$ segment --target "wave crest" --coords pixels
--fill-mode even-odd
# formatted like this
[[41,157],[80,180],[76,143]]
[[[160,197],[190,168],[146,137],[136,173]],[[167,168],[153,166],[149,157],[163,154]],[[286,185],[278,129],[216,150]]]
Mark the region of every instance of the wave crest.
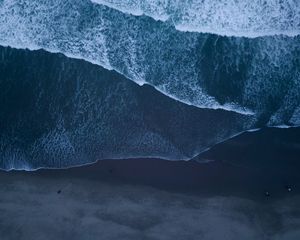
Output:
[[228,36],[237,36],[254,37],[272,35],[282,35],[295,36],[300,34],[300,2],[297,0],[284,1],[278,0],[271,0],[267,1],[255,0],[199,0],[183,1],[179,0],[175,1],[163,0],[90,0],[93,2],[105,5],[123,12],[139,16],[144,14],[158,20],[172,22],[177,29],[183,31],[189,31],[205,33],[211,33]]
[[123,13],[99,4],[93,4],[88,0],[4,0],[0,6],[0,44],[14,47],[35,49],[42,48],[52,52],[60,52],[72,57],[81,58],[109,69],[114,69],[125,76],[141,85],[146,83],[151,85],[164,94],[182,102],[202,108],[220,109],[229,110],[245,114],[256,114],[262,123],[271,125],[294,124],[298,112],[294,110],[300,105],[300,91],[299,76],[300,36],[295,37],[277,36],[254,38],[222,37],[217,35],[181,32],[166,23],[156,21],[147,17],[137,17]]

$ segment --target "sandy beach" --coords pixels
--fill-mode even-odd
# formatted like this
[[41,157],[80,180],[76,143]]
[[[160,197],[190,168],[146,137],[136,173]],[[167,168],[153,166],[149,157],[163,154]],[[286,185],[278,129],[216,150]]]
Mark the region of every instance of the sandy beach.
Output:
[[300,0],[110,0],[0,0],[0,240],[300,240]]
[[[0,194],[0,224],[1,240],[22,239],[200,239],[298,239],[300,232],[300,196],[298,191],[288,192],[283,185],[279,185],[276,194],[272,192],[270,197],[264,196],[264,182],[244,172],[230,178],[227,174],[232,171],[229,166],[227,170],[218,163],[201,164],[179,162],[175,164],[160,160],[123,160],[102,162],[92,166],[66,170],[51,170],[32,173],[27,172],[1,173]],[[126,175],[138,170],[139,176]],[[250,185],[249,176],[256,184]],[[194,174],[198,165],[199,175]],[[183,173],[177,169],[183,168]],[[187,178],[181,178],[184,173]]]
[[[258,137],[262,142],[265,137],[280,135],[283,140],[288,131],[277,129],[248,133],[219,145],[191,161],[169,161],[154,159],[104,160],[92,165],[62,170],[41,170],[33,172],[14,171],[0,173],[0,224],[1,240],[20,239],[214,239],[300,239],[300,192],[299,165],[290,166],[291,158],[287,157],[283,162],[272,156],[260,159],[260,169],[255,161],[250,164],[246,158],[238,166],[234,160],[244,152],[256,150],[256,157],[259,156]],[[273,152],[276,145],[279,152],[284,153],[284,147],[277,141],[270,141],[264,148]],[[272,159],[277,161],[276,167],[266,167]],[[210,158],[215,160],[205,164],[198,162]],[[294,156],[298,149],[294,147]],[[267,190],[271,196],[265,195]],[[233,148],[237,150],[230,154]]]

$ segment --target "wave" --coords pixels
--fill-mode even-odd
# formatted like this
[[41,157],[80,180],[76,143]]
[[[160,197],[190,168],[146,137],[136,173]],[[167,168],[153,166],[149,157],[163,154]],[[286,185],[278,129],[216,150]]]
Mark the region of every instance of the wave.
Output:
[[291,37],[283,36],[262,37],[253,39],[234,37],[223,37],[212,34],[203,34],[178,31],[167,22],[159,22],[145,16],[139,17],[133,16],[99,4],[94,4],[88,0],[42,0],[5,0],[0,3],[0,45],[34,49],[45,49],[51,52],[59,52],[71,57],[83,59],[109,69],[113,69],[141,85],[146,84],[153,86],[159,91],[172,98],[199,108],[222,109],[255,116],[263,124],[272,126],[277,125],[294,125],[298,121],[300,113],[299,109],[300,103],[300,72],[299,67],[300,43],[300,36]]
[[15,169],[28,171],[40,168],[63,168],[91,163],[103,159],[150,158],[158,158],[172,160],[188,160],[207,148],[239,132],[252,128],[256,123],[256,118],[252,115],[246,115],[220,110],[201,109],[183,104],[173,100],[161,94],[149,86],[140,87],[119,74],[81,60],[70,59],[60,54],[51,54],[44,51],[20,50],[0,47],[0,84],[2,91],[0,98],[0,168],[8,170]]
[[251,37],[251,38],[263,36],[278,35],[282,35],[295,36],[300,34],[300,2],[297,0],[290,0],[286,1],[276,0],[263,1],[259,0],[197,0],[184,1],[180,0],[175,1],[165,0],[90,0],[93,2],[107,6],[123,12],[137,16],[145,15],[151,17],[156,20],[167,21],[174,25],[179,31],[188,31],[204,33],[211,33],[226,36]]

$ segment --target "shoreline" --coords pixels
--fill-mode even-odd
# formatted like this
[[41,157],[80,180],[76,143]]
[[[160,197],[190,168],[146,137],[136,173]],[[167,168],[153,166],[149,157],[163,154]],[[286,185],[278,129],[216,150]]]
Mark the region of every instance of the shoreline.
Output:
[[[160,189],[200,195],[208,195],[212,196],[221,195],[227,196],[232,195],[242,196],[261,200],[266,198],[264,194],[266,191],[270,192],[270,199],[282,197],[300,193],[300,177],[298,173],[300,170],[300,162],[297,156],[300,156],[300,140],[298,137],[300,133],[300,128],[286,129],[270,128],[266,128],[259,131],[253,132],[246,132],[225,142],[216,145],[209,150],[188,161],[173,161],[161,159],[145,158],[100,160],[94,163],[81,166],[62,169],[39,169],[35,171],[25,171],[13,170],[8,172],[4,171],[0,171],[0,176],[12,175],[13,176],[28,176],[56,178],[70,178],[89,179],[95,181],[102,181],[150,186]],[[287,193],[288,186],[292,191]]]
[[[300,178],[299,174],[300,164],[297,158],[300,151],[298,129],[290,130],[266,130],[244,134],[214,147],[191,161],[170,161],[155,159],[102,160],[94,164],[65,169],[41,169],[33,172],[19,171],[0,171],[0,228],[1,240],[35,239],[54,240],[63,238],[77,240],[87,239],[130,240],[169,240],[174,239],[229,240],[252,239],[273,240],[283,240],[300,239]],[[198,163],[206,159],[215,160],[205,163]],[[268,191],[271,196],[265,196]]]
[[[66,169],[42,169],[32,172],[20,171],[0,172],[0,178],[23,178],[24,180],[32,178],[37,180],[42,179],[59,179],[63,180],[70,179],[85,180],[95,182],[114,184],[122,184],[151,187],[165,191],[208,197],[222,196],[225,197],[237,197],[259,201],[272,201],[300,194],[300,190],[298,187],[300,184],[300,177],[294,176],[290,176],[290,173],[284,174],[280,171],[267,174],[262,170],[255,170],[233,165],[231,163],[220,161],[214,161],[207,163],[199,163],[193,160],[189,161],[169,161],[157,159],[129,159],[125,160],[101,160],[94,164]],[[265,196],[266,191],[270,192],[270,197]],[[291,192],[286,191],[288,186],[292,188]]]

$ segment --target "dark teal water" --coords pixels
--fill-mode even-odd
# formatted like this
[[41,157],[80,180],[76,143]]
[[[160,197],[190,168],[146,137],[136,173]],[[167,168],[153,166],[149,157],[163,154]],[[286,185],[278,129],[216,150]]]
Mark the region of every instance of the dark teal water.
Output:
[[1,152],[0,162],[1,168],[6,169],[16,168],[29,170],[44,167],[60,168],[88,163],[103,159],[139,157],[158,157],[172,160],[189,159],[205,149],[241,131],[253,124],[253,117],[223,110],[200,109],[171,99],[161,94],[151,87],[147,86],[141,87],[113,71],[109,71],[81,60],[69,59],[60,54],[51,54],[41,51],[16,50],[9,48],[1,48],[0,85],[3,90],[0,96],[1,122],[0,148]]

